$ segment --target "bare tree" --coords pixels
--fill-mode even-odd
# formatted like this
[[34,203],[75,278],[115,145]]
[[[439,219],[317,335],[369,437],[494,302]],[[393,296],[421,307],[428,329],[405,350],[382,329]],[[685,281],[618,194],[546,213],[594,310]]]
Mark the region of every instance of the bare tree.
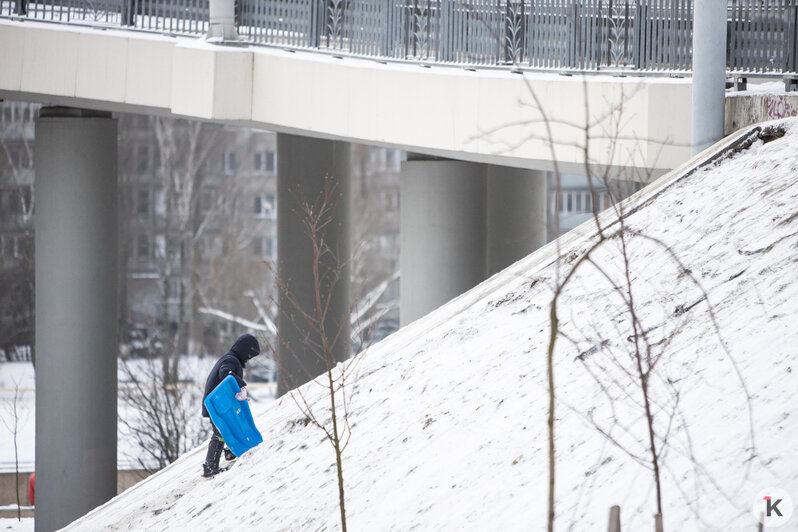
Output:
[[120,421],[139,450],[136,459],[142,470],[151,471],[160,469],[177,460],[181,455],[199,445],[205,436],[199,415],[202,391],[198,383],[189,380],[175,381],[164,373],[162,365],[151,359],[123,360],[121,361],[122,381],[119,388],[122,401],[126,408],[120,411]]
[[24,423],[24,419],[27,414],[27,409],[25,404],[22,400],[22,391],[18,382],[14,380],[14,388],[12,397],[4,403],[3,407],[7,415],[2,416],[2,421],[7,430],[11,433],[13,441],[15,466],[15,489],[17,508],[17,514],[18,520],[21,520],[21,499],[19,486],[20,482],[18,437],[20,430],[20,425]]
[[[331,326],[329,315],[334,288],[341,281],[344,264],[350,259],[342,256],[330,245],[336,208],[340,197],[333,177],[325,176],[323,188],[316,198],[307,198],[300,189],[295,195],[299,215],[308,238],[305,244],[312,248],[313,293],[313,309],[304,309],[297,297],[283,280],[277,279],[278,287],[295,311],[296,326],[308,331],[304,342],[324,364],[325,372],[322,377],[311,382],[322,387],[324,391],[322,398],[300,387],[288,393],[304,416],[302,423],[311,424],[321,430],[334,451],[338,488],[341,525],[343,531],[347,530],[343,457],[351,437],[350,408],[352,397],[352,381],[357,378],[358,353],[347,361],[339,364],[335,357],[335,345],[346,340],[341,336],[347,328],[344,323]],[[359,354],[368,347],[364,342],[354,342]],[[353,312],[352,317],[358,324],[363,317],[363,313]],[[356,330],[364,331],[364,327],[352,327]]]

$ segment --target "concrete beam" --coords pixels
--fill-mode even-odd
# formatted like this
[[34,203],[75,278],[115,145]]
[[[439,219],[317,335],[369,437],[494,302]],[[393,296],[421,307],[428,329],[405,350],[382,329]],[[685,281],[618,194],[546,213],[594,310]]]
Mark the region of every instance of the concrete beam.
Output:
[[663,77],[565,76],[547,73],[514,73],[507,70],[478,69],[474,71],[435,65],[425,68],[402,62],[379,63],[368,58],[338,57],[307,51],[248,46],[220,46],[187,38],[41,23],[0,20],[0,61],[0,97],[108,110],[169,114],[319,138],[360,142],[460,160],[550,171],[556,158],[561,172],[576,173],[583,171],[585,152],[582,148],[586,123],[591,136],[590,163],[609,168],[621,178],[623,168],[652,169],[656,175],[685,161],[690,152],[691,80]]

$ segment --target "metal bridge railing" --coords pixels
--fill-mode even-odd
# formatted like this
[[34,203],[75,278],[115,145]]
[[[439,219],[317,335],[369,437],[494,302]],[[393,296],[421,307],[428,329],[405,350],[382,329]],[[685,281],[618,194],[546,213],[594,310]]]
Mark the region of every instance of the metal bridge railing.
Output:
[[[252,43],[320,50],[379,58],[481,66],[504,65],[540,69],[577,70],[621,69],[647,71],[690,71],[692,59],[693,0],[642,0],[636,1],[576,0],[236,0],[236,27],[241,40]],[[0,16],[34,18],[68,23],[125,25],[137,29],[201,36],[208,31],[209,0],[0,0]],[[727,22],[727,68],[735,73],[798,73],[798,0],[729,0]]]

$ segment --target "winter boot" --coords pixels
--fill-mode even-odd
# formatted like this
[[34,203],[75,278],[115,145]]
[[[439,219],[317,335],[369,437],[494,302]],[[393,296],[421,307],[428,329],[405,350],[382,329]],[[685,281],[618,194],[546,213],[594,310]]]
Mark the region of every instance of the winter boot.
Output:
[[224,448],[224,440],[215,434],[211,438],[209,444],[205,462],[203,465],[203,477],[209,477],[214,475],[220,471],[219,464],[223,448]]
[[213,476],[224,470],[224,469],[217,467],[214,468],[213,466],[203,462],[203,477],[208,478]]
[[232,461],[236,459],[238,457],[228,448],[224,448],[224,456],[227,461]]

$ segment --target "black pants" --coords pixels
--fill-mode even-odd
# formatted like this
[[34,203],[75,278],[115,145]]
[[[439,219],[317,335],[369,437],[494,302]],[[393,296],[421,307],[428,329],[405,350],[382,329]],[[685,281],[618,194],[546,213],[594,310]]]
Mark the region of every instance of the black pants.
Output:
[[206,457],[205,464],[214,468],[218,468],[221,456],[224,446],[224,441],[217,427],[216,427],[211,420],[212,431],[212,435],[210,440]]

